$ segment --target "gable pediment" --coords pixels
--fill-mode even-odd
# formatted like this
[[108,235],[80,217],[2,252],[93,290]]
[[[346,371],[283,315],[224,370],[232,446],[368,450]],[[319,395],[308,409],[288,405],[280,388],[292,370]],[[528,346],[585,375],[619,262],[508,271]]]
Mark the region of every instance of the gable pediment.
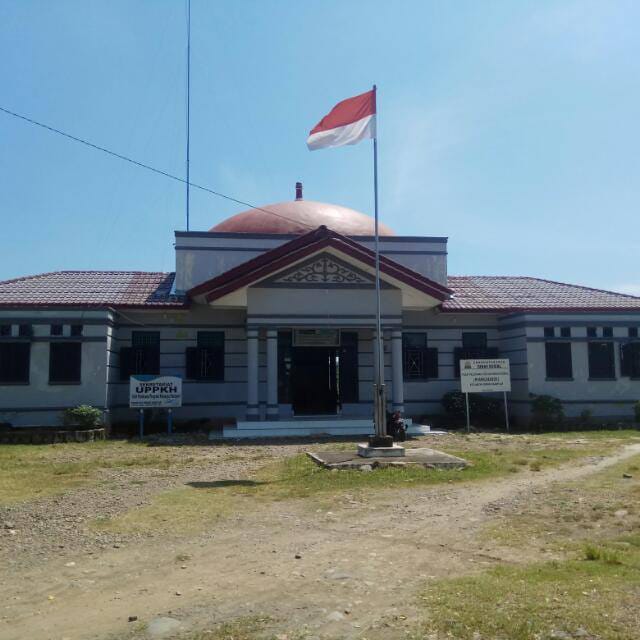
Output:
[[[294,266],[254,285],[256,287],[303,288],[340,288],[371,289],[375,287],[375,277],[328,252],[324,252],[315,255],[310,259]],[[382,288],[392,288],[382,280],[381,284]]]

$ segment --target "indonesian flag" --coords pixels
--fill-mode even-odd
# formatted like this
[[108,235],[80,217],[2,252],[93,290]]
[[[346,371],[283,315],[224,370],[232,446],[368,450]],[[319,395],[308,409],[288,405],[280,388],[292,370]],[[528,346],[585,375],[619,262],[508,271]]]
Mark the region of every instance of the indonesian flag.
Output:
[[347,99],[337,104],[311,131],[307,141],[308,150],[314,150],[355,144],[365,139],[376,138],[376,92],[375,88],[370,91]]

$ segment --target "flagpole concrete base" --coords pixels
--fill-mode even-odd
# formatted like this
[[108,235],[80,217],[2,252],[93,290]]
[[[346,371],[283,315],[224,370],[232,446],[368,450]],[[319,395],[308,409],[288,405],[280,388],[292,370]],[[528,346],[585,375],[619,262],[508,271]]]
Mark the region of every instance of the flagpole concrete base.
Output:
[[375,458],[384,457],[405,457],[405,448],[396,444],[392,444],[392,446],[373,446],[369,443],[358,444],[358,456],[368,458],[377,457]]

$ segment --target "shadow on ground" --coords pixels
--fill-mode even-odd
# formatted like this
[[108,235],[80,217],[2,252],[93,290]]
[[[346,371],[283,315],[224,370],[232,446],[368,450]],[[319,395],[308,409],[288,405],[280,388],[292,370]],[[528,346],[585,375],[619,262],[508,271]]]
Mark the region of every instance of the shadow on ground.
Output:
[[220,480],[218,481],[196,481],[185,483],[189,486],[200,489],[216,488],[235,487],[239,486],[244,487],[253,487],[268,484],[267,482],[248,480]]

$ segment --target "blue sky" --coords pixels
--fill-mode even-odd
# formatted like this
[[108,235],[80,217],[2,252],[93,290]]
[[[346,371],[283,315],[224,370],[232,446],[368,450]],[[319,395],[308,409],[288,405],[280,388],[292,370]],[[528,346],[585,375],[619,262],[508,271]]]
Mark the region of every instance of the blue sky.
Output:
[[[194,181],[258,205],[292,199],[295,180],[304,181],[306,197],[372,212],[371,144],[310,153],[304,144],[309,129],[339,100],[379,84],[380,218],[400,234],[450,236],[449,270],[452,274],[529,275],[640,294],[640,116],[640,3],[631,0],[503,1],[232,1],[192,0],[191,176]],[[0,0],[0,104],[172,173],[184,175],[186,16],[184,0]],[[173,270],[173,230],[184,228],[184,187],[0,114],[0,213],[3,225],[0,279],[60,269]],[[205,230],[243,207],[192,190],[192,230]]]

